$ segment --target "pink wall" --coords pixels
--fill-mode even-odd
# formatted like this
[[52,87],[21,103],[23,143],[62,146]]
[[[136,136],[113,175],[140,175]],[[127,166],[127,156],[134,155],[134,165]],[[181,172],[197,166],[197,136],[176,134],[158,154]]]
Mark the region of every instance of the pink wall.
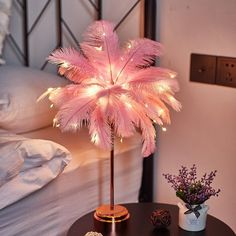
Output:
[[181,113],[171,112],[172,118],[172,124],[167,128],[167,132],[159,132],[158,141],[158,152],[155,165],[156,170],[155,183],[155,200],[162,202],[173,203],[179,202],[174,192],[162,176],[162,173],[176,173],[181,165],[191,166],[194,162],[198,167],[199,175],[217,168],[218,172],[213,186],[222,190],[218,198],[214,197],[208,201],[210,208],[209,213],[217,217],[228,224],[232,228],[236,231],[235,210],[236,212],[235,190],[236,170],[235,172],[236,158],[236,89],[220,86],[189,82],[190,55],[192,52],[213,55],[218,55],[236,57],[236,0],[230,0],[225,1],[219,0],[183,0],[179,1],[173,0],[158,0],[158,31],[160,34],[160,42],[164,44],[165,48],[165,54],[162,58],[161,65],[172,69],[178,72],[178,77],[182,91],[177,96],[182,103],[183,109]]

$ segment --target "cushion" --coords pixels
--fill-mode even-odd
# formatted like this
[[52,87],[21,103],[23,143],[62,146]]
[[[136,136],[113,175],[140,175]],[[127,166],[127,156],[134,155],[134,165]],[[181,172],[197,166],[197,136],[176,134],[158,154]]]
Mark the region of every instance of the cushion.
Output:
[[68,81],[58,76],[38,70],[25,67],[11,66],[4,65],[0,67],[0,127],[4,129],[9,130],[15,133],[22,133],[37,129],[51,125],[56,112],[56,110],[50,108],[50,103],[47,97],[39,102],[35,100],[50,87],[59,87],[68,84]]
[[3,45],[5,37],[9,32],[8,29],[9,23],[10,9],[12,4],[12,0],[0,0],[0,64],[4,64],[5,62],[1,57],[2,53]]

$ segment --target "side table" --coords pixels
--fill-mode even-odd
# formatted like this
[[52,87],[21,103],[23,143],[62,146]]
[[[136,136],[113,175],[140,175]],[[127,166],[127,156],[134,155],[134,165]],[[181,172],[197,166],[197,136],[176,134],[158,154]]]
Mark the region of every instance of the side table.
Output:
[[[132,203],[128,204],[121,204],[126,207],[130,213],[130,217],[122,231],[114,232],[116,233],[100,232],[105,236],[235,236],[235,234],[230,227],[223,222],[216,218],[210,215],[207,216],[207,225],[205,230],[197,232],[191,232],[183,230],[178,226],[178,207],[174,205],[167,204],[153,203]],[[94,211],[76,220],[68,231],[67,236],[84,236],[87,232],[92,231],[99,231],[95,229],[93,217]],[[171,225],[168,228],[156,230],[150,221],[150,215],[156,208],[169,210],[171,215],[172,221]]]

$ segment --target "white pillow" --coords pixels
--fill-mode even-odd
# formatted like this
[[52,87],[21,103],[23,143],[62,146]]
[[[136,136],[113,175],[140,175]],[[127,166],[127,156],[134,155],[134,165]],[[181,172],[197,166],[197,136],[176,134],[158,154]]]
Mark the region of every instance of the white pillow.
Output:
[[12,0],[0,0],[0,64],[4,64],[6,62],[2,59],[1,58],[2,52],[4,40],[6,35],[7,34],[9,33],[8,29],[9,25],[9,21],[11,5],[12,5]]
[[68,81],[58,76],[38,70],[32,69],[25,67],[9,66],[0,66],[0,127],[4,129],[9,130],[15,133],[22,133],[51,125],[56,111],[50,108],[50,101],[46,98],[40,102],[36,102],[37,98],[50,87],[59,87],[68,84]]
[[5,207],[37,190],[41,189],[47,184],[58,176],[64,169],[71,159],[71,156],[68,150],[64,147],[54,142],[48,140],[34,139],[27,139],[22,136],[13,134],[0,129],[0,210]]

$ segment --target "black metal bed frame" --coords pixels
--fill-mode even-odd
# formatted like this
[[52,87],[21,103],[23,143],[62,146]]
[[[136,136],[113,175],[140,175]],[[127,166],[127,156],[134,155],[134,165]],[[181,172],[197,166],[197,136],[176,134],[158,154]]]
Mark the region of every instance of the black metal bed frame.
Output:
[[[28,0],[15,0],[15,3],[20,7],[22,11],[23,29],[23,51],[11,34],[8,37],[8,39],[25,66],[30,66],[29,53],[29,38],[31,34],[35,28],[52,0],[47,0],[42,9],[35,20],[30,28],[28,22]],[[144,37],[156,40],[156,0],[137,0],[121,19],[115,27],[115,30],[123,23],[128,16],[138,4],[142,1],[144,1]],[[154,174],[153,176],[154,157],[155,156],[151,155],[143,160],[143,169],[141,185],[139,195],[139,202],[149,202],[153,201],[153,182]],[[62,37],[63,33],[63,29],[67,31],[75,43],[78,48],[80,48],[80,45],[69,26],[65,20],[62,15],[62,0],[56,0],[57,36],[57,41],[55,49],[63,46]],[[96,0],[96,4],[91,0],[87,1],[92,5],[94,9],[97,13],[96,19],[98,20],[102,19],[102,0]],[[41,66],[41,71],[46,67],[47,61]]]

